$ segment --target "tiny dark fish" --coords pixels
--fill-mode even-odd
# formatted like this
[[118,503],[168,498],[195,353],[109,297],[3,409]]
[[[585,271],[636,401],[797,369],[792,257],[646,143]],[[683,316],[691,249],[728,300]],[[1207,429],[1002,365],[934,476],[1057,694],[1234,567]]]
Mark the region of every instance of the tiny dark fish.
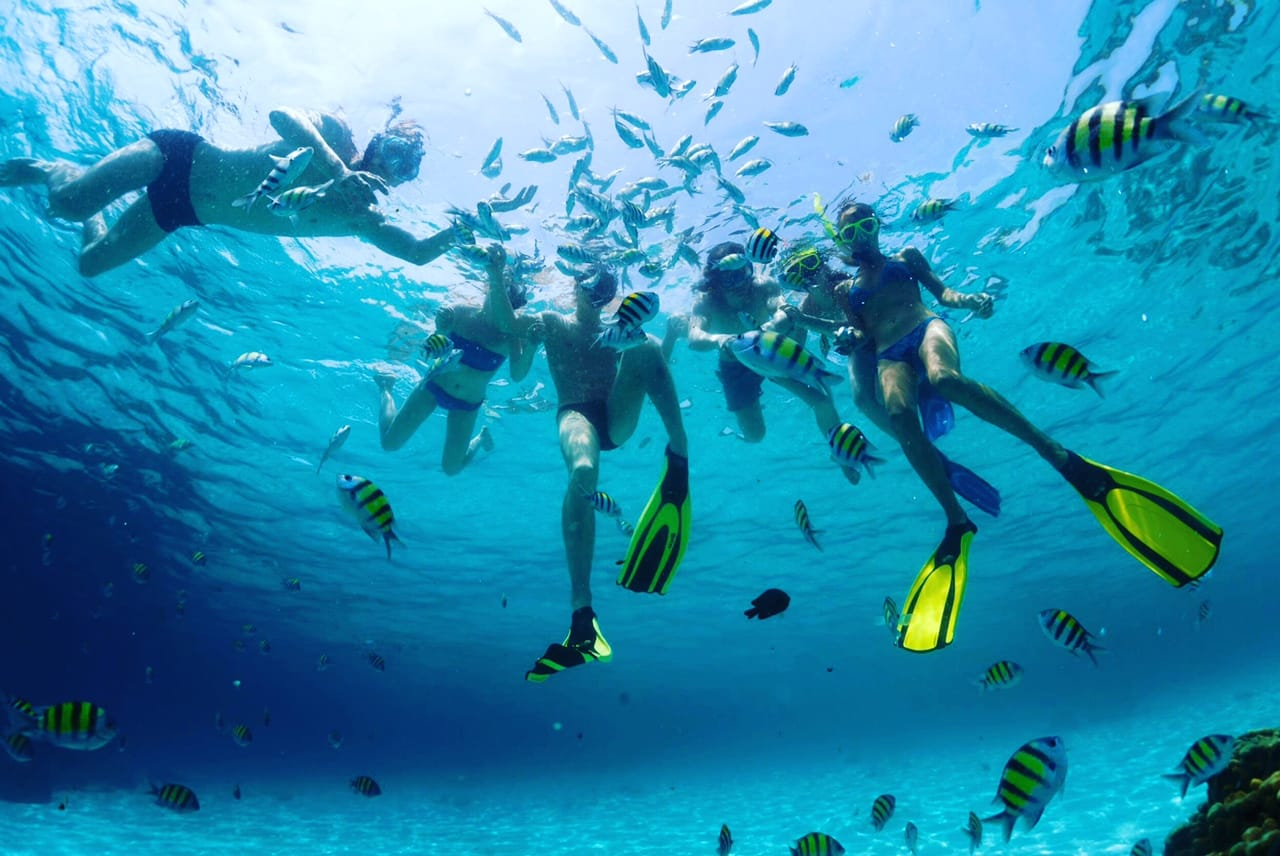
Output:
[[242,796],[241,788],[237,783],[233,790],[233,798],[236,800],[240,800]]
[[780,589],[772,588],[767,590],[752,601],[752,608],[744,611],[744,615],[749,619],[758,617],[762,620],[780,614],[786,610],[790,603],[790,597]]

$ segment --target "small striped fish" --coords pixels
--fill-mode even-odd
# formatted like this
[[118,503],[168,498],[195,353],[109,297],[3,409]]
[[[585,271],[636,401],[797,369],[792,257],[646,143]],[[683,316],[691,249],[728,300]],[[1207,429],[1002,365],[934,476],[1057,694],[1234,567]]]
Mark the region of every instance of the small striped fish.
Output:
[[330,187],[335,183],[333,179],[321,185],[313,187],[306,186],[291,188],[272,198],[268,206],[270,212],[274,215],[281,217],[287,217],[296,225],[299,214],[325,197]]
[[1198,609],[1197,618],[1197,624],[1203,624],[1210,617],[1212,610],[1212,606],[1210,601],[1206,599],[1201,602]]
[[1077,655],[1083,651],[1097,667],[1095,652],[1106,650],[1096,643],[1093,635],[1087,631],[1077,619],[1065,610],[1055,609],[1045,609],[1039,615],[1039,622],[1046,635],[1057,645]]
[[1043,161],[1045,167],[1077,180],[1103,179],[1136,166],[1169,149],[1174,142],[1201,144],[1208,142],[1203,134],[1187,121],[1203,97],[1197,92],[1163,115],[1155,116],[1153,99],[1109,102],[1085,111],[1069,125],[1047,151]]
[[380,654],[371,651],[367,654],[366,659],[374,670],[381,672],[385,672],[386,668],[386,661]]
[[850,423],[841,423],[830,430],[827,437],[828,443],[832,450],[832,458],[843,467],[855,468],[860,464],[865,468],[868,474],[874,477],[873,465],[883,464],[885,460],[870,453],[871,446],[863,433]]
[[234,742],[241,747],[246,747],[253,742],[253,737],[251,729],[246,725],[239,724],[231,729],[231,735]]
[[603,491],[597,491],[590,494],[586,494],[595,510],[604,515],[615,519],[620,530],[625,534],[630,534],[634,531],[634,527],[622,518],[622,512],[620,504],[609,494]]
[[798,341],[771,331],[753,330],[736,336],[729,344],[729,348],[737,359],[745,366],[763,377],[789,379],[820,390],[826,389],[827,385],[840,381],[840,375],[824,367],[818,358],[811,354]]
[[966,127],[966,131],[973,136],[982,139],[1002,137],[1019,129],[1013,128],[999,124],[989,123],[972,123]]
[[915,114],[904,114],[895,122],[889,138],[894,142],[900,142],[906,138],[920,123]]
[[954,209],[957,203],[951,199],[929,199],[919,205],[911,215],[912,220],[919,222],[932,222],[940,219],[949,211]]
[[760,264],[766,264],[773,260],[777,253],[779,244],[779,237],[771,230],[762,227],[754,231],[749,237],[745,246],[747,257],[753,262]]
[[970,811],[968,818],[968,823],[962,830],[969,842],[970,855],[981,846],[983,838],[983,825],[981,820],[976,813]]
[[166,784],[158,787],[152,785],[151,792],[156,798],[156,805],[181,813],[199,811],[199,804],[197,796],[189,787],[179,784]]
[[1086,383],[1101,397],[1105,397],[1099,382],[1103,379],[1115,375],[1116,371],[1098,372],[1090,361],[1079,351],[1070,345],[1053,342],[1043,342],[1025,348],[1019,353],[1022,360],[1029,365],[1037,377],[1079,390]]
[[791,856],[843,856],[846,852],[845,848],[835,839],[826,833],[812,832],[799,839],[790,849]]
[[21,733],[13,733],[3,740],[3,749],[18,763],[26,763],[31,761],[34,756],[33,744],[29,737]]
[[975,682],[984,690],[1013,687],[1019,683],[1022,677],[1023,671],[1022,667],[1013,661],[1001,660],[990,666]]
[[1244,102],[1237,98],[1221,94],[1205,93],[1197,106],[1197,111],[1202,114],[1204,119],[1228,123],[1239,124],[1247,123],[1257,119],[1267,118],[1265,113],[1252,109]]
[[1056,736],[1035,739],[1025,744],[1012,755],[1004,768],[995,799],[1005,806],[1000,813],[984,820],[988,821],[997,820],[1001,822],[1005,842],[1009,842],[1016,820],[1025,818],[1027,831],[1034,828],[1050,800],[1062,789],[1067,773],[1067,759],[1065,745],[1061,738]]
[[881,831],[893,816],[896,804],[896,798],[890,794],[884,794],[877,797],[873,803],[871,810],[871,816],[873,827],[877,832]]
[[337,477],[337,487],[340,503],[357,521],[361,528],[375,541],[381,536],[385,543],[388,559],[391,559],[391,543],[401,541],[394,532],[395,517],[389,502],[381,490],[371,481],[362,477],[343,473]]
[[1175,772],[1163,776],[1179,782],[1181,786],[1181,796],[1185,797],[1188,788],[1205,783],[1211,778],[1226,769],[1231,759],[1236,740],[1232,735],[1214,734],[1200,738],[1188,749]]
[[633,292],[624,297],[614,315],[612,323],[622,328],[633,329],[640,327],[657,316],[660,306],[660,299],[658,293],[650,291]]
[[306,169],[312,158],[314,151],[312,147],[299,147],[285,157],[270,156],[274,165],[267,176],[254,191],[233,201],[233,207],[243,207],[247,211],[251,210],[255,202],[265,196],[271,199],[276,192],[293,183]]
[[815,537],[822,531],[813,528],[807,509],[803,500],[797,500],[794,506],[794,515],[796,523],[803,535],[806,541],[821,551],[822,547]]
[[42,709],[37,708],[34,722],[25,722],[18,728],[61,748],[90,751],[102,748],[116,737],[116,727],[109,719],[104,709],[90,702],[74,701],[52,705]]
[[722,824],[718,839],[718,848],[717,852],[718,856],[729,856],[733,845],[733,839],[729,828],[726,824]]
[[1130,856],[1153,856],[1153,847],[1149,839],[1144,838],[1137,842],[1130,851]]
[[380,787],[374,779],[366,775],[361,775],[354,778],[350,781],[349,786],[357,793],[366,797],[375,797],[381,795],[382,792]]
[[915,824],[911,822],[907,822],[904,832],[904,837],[905,843],[912,856],[916,856],[917,852],[918,834],[918,829]]

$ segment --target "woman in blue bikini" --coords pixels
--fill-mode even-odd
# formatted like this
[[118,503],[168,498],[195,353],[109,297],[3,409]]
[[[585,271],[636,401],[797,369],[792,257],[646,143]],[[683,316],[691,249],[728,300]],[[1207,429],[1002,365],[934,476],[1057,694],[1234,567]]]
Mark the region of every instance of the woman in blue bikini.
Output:
[[[946,322],[923,306],[919,289],[924,286],[943,306],[971,310],[977,318],[990,318],[994,308],[993,298],[987,293],[964,294],[947,287],[933,271],[920,251],[910,246],[891,258],[879,250],[880,221],[871,207],[864,203],[845,203],[835,223],[837,246],[844,261],[859,268],[855,278],[841,286],[849,319],[874,350],[880,397],[889,425],[913,468],[943,507],[950,527],[973,525],[957,500],[946,462],[929,440],[950,427],[949,402],[953,402],[1025,442],[1057,469],[1066,461],[1066,449],[1031,423],[999,393],[961,373],[956,337]],[[870,396],[862,395],[859,403],[870,406]],[[925,418],[924,426],[917,414],[918,408]]]
[[513,381],[520,381],[528,374],[537,348],[541,327],[536,323],[529,325],[526,337],[501,333],[493,320],[493,291],[506,288],[513,309],[519,309],[528,301],[524,289],[506,276],[505,252],[499,244],[489,247],[487,270],[488,286],[483,307],[464,305],[442,307],[437,314],[435,332],[448,335],[453,348],[463,352],[457,365],[433,376],[429,375],[417,386],[398,411],[391,392],[395,377],[379,376],[380,401],[379,424],[382,448],[394,451],[402,447],[437,406],[448,412],[442,467],[446,475],[457,475],[481,448],[492,448],[493,442],[486,427],[472,438],[472,433],[489,382],[507,359],[511,359],[510,372]]

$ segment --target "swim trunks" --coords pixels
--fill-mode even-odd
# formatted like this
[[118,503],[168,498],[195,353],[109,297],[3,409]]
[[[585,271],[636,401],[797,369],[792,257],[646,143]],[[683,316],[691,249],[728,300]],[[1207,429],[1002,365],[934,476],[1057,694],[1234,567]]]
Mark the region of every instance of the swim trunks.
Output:
[[190,132],[177,130],[156,130],[147,135],[160,151],[163,161],[162,169],[158,177],[147,186],[147,194],[156,224],[166,232],[172,232],[182,227],[203,225],[197,216],[190,198],[190,175],[196,147],[204,139],[198,135]]
[[727,407],[730,412],[736,412],[754,405],[761,398],[764,378],[736,360],[721,360],[715,373],[722,383]]
[[912,367],[917,377],[917,399],[925,433],[929,440],[933,441],[949,432],[954,426],[954,411],[950,402],[939,394],[934,386],[929,383],[925,366],[919,354],[919,350],[928,327],[934,321],[946,322],[935,315],[923,320],[907,334],[878,354],[877,360],[904,362]]
[[478,410],[482,402],[469,402],[456,397],[446,391],[432,380],[427,380],[424,384],[424,388],[432,394],[438,406],[445,410],[452,411],[473,411]]
[[594,428],[598,437],[600,451],[610,451],[620,447],[612,441],[609,432],[608,408],[606,401],[589,401],[561,405],[557,412],[557,418],[568,410],[581,414]]

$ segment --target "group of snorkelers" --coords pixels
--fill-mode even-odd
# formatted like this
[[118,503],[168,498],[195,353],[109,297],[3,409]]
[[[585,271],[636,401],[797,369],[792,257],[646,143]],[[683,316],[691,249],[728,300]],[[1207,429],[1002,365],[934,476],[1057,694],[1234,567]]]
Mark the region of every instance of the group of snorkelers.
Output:
[[[897,646],[919,653],[951,644],[966,587],[968,548],[977,530],[957,494],[989,513],[999,513],[999,493],[972,473],[942,456],[933,442],[950,428],[954,403],[1029,445],[1076,489],[1105,528],[1129,553],[1175,587],[1194,583],[1210,570],[1218,554],[1223,531],[1187,503],[1146,479],[1081,458],[1035,426],[995,390],[962,374],[955,333],[921,298],[922,286],[944,307],[969,309],[978,319],[992,316],[992,296],[960,293],[946,286],[915,247],[887,256],[880,247],[881,220],[867,204],[847,201],[826,225],[836,257],[855,271],[851,276],[831,266],[832,252],[814,244],[792,247],[775,263],[785,285],[804,295],[798,306],[787,301],[778,282],[757,275],[754,266],[725,263],[747,249],[730,241],[709,250],[689,319],[671,318],[665,345],[649,334],[622,351],[602,343],[603,314],[618,298],[618,277],[600,266],[575,278],[573,312],[526,312],[527,294],[511,276],[501,245],[488,248],[484,305],[445,307],[436,316],[436,332],[447,336],[459,359],[424,379],[397,410],[387,378],[379,378],[381,439],[385,449],[399,448],[437,406],[448,413],[442,468],[452,476],[492,441],[485,430],[472,436],[488,382],[506,360],[516,381],[528,374],[536,349],[543,346],[558,399],[557,428],[568,481],[562,504],[562,533],[571,587],[571,625],[564,642],[551,644],[525,677],[538,683],[563,670],[613,656],[591,604],[599,456],[630,439],[647,397],[663,423],[667,438],[663,476],[635,526],[617,582],[632,591],[665,594],[684,556],[691,529],[688,446],[676,389],[666,360],[674,338],[686,333],[691,350],[719,350],[717,373],[744,440],[757,443],[766,435],[761,402],[764,378],[739,359],[733,344],[752,331],[767,331],[802,345],[810,331],[833,341],[847,358],[855,404],[875,425],[898,441],[909,463],[944,510],[948,524],[941,542],[920,571],[900,609],[887,602],[885,614]],[[0,186],[46,185],[52,215],[85,222],[79,269],[90,277],[135,258],[181,227],[216,224],[277,236],[356,236],[399,258],[422,265],[474,236],[456,225],[422,240],[386,220],[375,195],[417,176],[423,153],[423,133],[411,122],[387,126],[359,153],[348,128],[338,117],[284,109],[270,114],[279,139],[252,149],[224,150],[186,131],[158,131],[85,169],[22,157],[0,164]],[[270,206],[234,205],[273,165],[282,173],[301,162],[296,180],[313,192],[283,217]],[[775,377],[776,382],[811,409],[821,435],[866,443],[864,436],[841,421],[830,389]],[[123,194],[146,188],[108,229],[100,212]],[[844,477],[857,484],[858,468],[843,465]]]

